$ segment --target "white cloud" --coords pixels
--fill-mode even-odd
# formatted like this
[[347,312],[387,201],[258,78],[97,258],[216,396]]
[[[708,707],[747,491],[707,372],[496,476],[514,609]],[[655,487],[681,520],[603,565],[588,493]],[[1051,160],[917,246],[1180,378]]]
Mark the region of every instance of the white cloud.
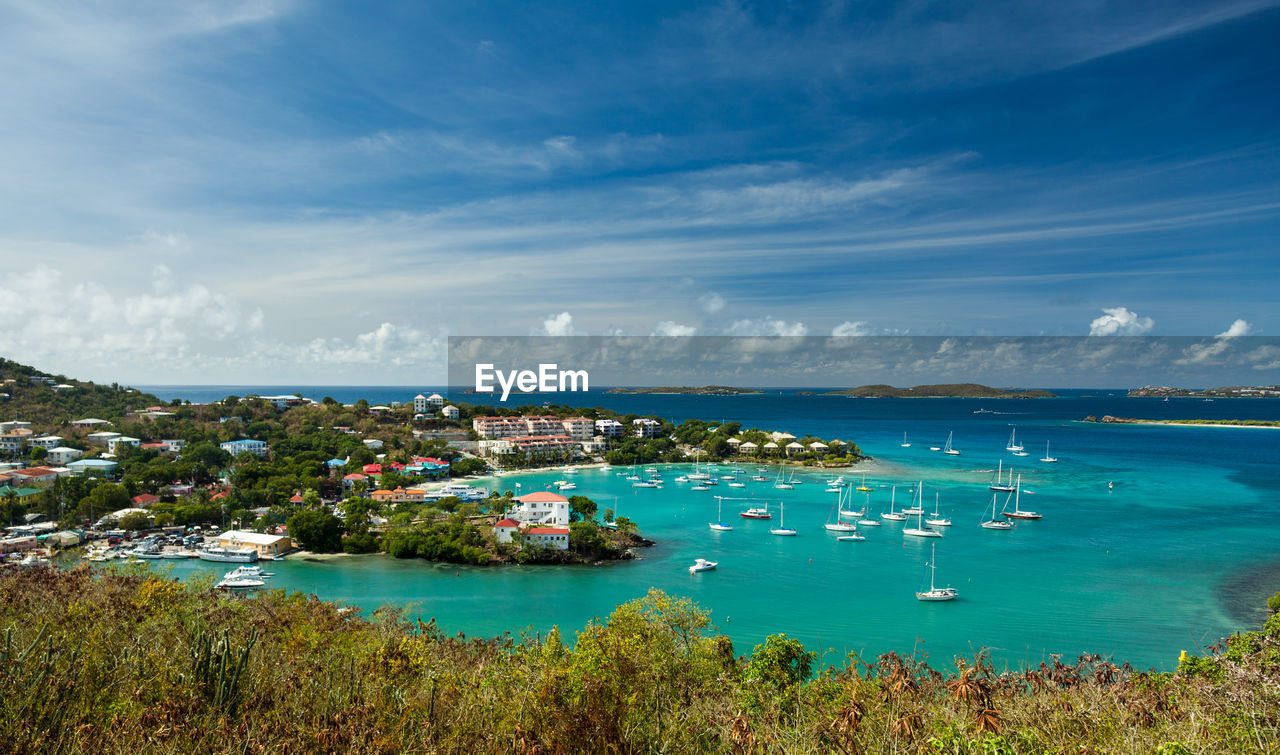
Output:
[[1249,335],[1253,330],[1253,326],[1243,319],[1236,319],[1224,332],[1217,335],[1218,338],[1228,338]]
[[871,332],[867,322],[863,321],[846,321],[834,327],[832,331],[832,337],[869,336]]
[[760,319],[744,319],[733,322],[726,330],[726,335],[737,336],[803,336],[808,333],[808,329],[802,322],[789,322],[767,317]]
[[1122,335],[1127,336],[1140,335],[1150,332],[1154,325],[1154,321],[1148,317],[1142,317],[1124,307],[1102,308],[1105,314],[1094,319],[1090,325],[1090,336],[1105,336]]
[[1271,370],[1280,369],[1280,347],[1272,345],[1265,345],[1256,349],[1245,357],[1246,361],[1255,362],[1251,369],[1260,370]]
[[652,334],[655,336],[674,337],[684,337],[696,335],[697,328],[692,326],[681,324],[671,321],[664,321],[657,323]]
[[700,308],[708,314],[715,314],[723,310],[726,305],[726,300],[722,295],[714,291],[709,291],[697,299],[697,303]]
[[409,327],[384,322],[375,330],[358,335],[351,342],[339,338],[315,339],[305,346],[293,350],[299,361],[325,365],[375,365],[401,367],[424,366],[434,361],[444,361],[447,340],[440,334],[434,335]]
[[540,334],[551,336],[566,336],[578,335],[582,334],[573,327],[573,317],[569,312],[565,311],[558,314],[548,316],[544,321]]
[[1252,330],[1252,325],[1243,319],[1236,319],[1225,331],[1216,335],[1213,342],[1205,344],[1195,344],[1184,349],[1182,359],[1177,360],[1177,364],[1197,364],[1209,362],[1218,357],[1228,350],[1235,338],[1248,335]]
[[117,294],[98,283],[69,281],[61,271],[41,266],[9,277],[5,306],[0,309],[0,351],[18,360],[58,371],[101,374],[103,365],[133,364],[160,367],[201,354],[213,346],[225,352],[233,343],[255,335],[264,321],[260,309],[246,313],[237,298],[214,291],[201,284],[178,285],[167,266],[154,267],[151,293]]

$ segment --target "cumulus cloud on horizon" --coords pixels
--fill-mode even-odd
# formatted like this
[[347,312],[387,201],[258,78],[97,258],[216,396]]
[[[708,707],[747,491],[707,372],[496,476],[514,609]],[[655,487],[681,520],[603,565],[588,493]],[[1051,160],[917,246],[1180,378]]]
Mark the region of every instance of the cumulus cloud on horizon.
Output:
[[1118,335],[1125,336],[1142,335],[1150,332],[1154,326],[1154,320],[1149,317],[1142,317],[1125,307],[1103,308],[1104,314],[1094,319],[1090,324],[1089,336],[1111,336]]

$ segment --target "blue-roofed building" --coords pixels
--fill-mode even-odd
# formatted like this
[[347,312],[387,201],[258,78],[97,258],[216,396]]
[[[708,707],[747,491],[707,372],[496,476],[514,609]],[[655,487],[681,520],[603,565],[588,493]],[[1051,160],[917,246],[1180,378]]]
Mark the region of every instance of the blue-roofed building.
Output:
[[347,462],[343,459],[334,458],[327,461],[326,463],[328,467],[333,468],[341,467],[345,466]]
[[262,457],[267,456],[267,445],[264,441],[248,439],[237,440],[221,443],[220,448],[229,453],[234,457],[246,452]]
[[69,463],[65,466],[74,474],[94,474],[105,475],[113,473],[119,465],[116,462],[103,459],[81,459]]

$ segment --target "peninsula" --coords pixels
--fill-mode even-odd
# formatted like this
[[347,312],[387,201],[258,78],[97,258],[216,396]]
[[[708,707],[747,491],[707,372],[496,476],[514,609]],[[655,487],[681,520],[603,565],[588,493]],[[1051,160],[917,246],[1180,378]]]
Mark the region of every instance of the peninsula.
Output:
[[1127,397],[1149,397],[1166,398],[1170,397],[1189,398],[1280,398],[1280,384],[1269,386],[1229,386],[1201,389],[1195,389],[1161,386],[1146,386],[1128,391]]
[[1043,390],[1026,390],[994,388],[974,383],[960,383],[958,384],[938,384],[901,388],[883,384],[864,385],[859,387],[827,392],[819,395],[845,396],[860,398],[982,398],[986,399],[1017,398],[1055,398],[1056,394]]
[[1109,424],[1136,424],[1162,426],[1256,427],[1271,428],[1280,428],[1280,421],[1270,420],[1230,419],[1162,419],[1158,420],[1133,418],[1125,418],[1106,415],[1099,419],[1093,415],[1089,415],[1082,421]]
[[699,395],[715,395],[719,396],[732,395],[761,395],[763,391],[756,389],[714,385],[697,387],[689,387],[685,386],[675,387],[670,386],[658,387],[621,387],[609,389],[606,393],[617,394],[676,394]]

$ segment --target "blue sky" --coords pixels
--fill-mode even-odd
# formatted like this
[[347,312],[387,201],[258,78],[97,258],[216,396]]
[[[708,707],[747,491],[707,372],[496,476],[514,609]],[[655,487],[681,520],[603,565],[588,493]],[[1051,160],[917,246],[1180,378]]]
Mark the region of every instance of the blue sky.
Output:
[[67,5],[0,0],[0,250],[8,302],[0,314],[0,354],[82,377],[137,382],[428,383],[443,377],[446,335],[557,334],[1243,335],[1278,332],[1280,168],[1280,8],[1276,2],[1130,3],[525,3],[97,2]]

